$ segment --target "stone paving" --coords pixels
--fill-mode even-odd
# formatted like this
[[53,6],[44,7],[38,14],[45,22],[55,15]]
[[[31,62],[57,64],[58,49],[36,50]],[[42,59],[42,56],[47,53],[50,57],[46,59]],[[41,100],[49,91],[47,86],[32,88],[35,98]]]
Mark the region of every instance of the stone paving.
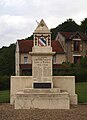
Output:
[[71,109],[69,110],[55,110],[57,109],[53,110],[43,109],[44,110],[36,109],[22,110],[23,109],[19,110],[15,110],[13,105],[11,105],[7,103],[1,104],[0,102],[0,120],[87,120],[87,104],[83,104],[75,105],[71,106]]

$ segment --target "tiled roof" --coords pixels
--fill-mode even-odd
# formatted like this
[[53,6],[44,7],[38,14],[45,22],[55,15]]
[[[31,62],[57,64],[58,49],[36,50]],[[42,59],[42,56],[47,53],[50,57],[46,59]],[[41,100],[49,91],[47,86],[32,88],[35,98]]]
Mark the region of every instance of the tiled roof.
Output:
[[[32,51],[33,44],[33,40],[18,40],[19,50],[19,52],[23,53],[27,53]],[[57,41],[52,40],[52,48],[54,52],[59,53],[64,53],[64,51],[59,42]]]
[[30,52],[32,51],[33,41],[34,40],[18,40],[19,50],[19,52],[23,53]]
[[76,32],[60,32],[60,34],[61,34],[67,39],[68,39]]
[[65,38],[69,40],[70,39],[74,37],[74,36],[78,34],[81,38],[83,40],[87,40],[87,35],[83,34],[85,33],[77,32],[60,32],[60,34],[62,34]]
[[83,33],[81,33],[81,38],[82,36],[83,40],[87,40],[87,35],[86,35]]
[[54,52],[59,53],[64,53],[64,51],[62,47],[58,41],[56,41],[52,40],[51,45]]

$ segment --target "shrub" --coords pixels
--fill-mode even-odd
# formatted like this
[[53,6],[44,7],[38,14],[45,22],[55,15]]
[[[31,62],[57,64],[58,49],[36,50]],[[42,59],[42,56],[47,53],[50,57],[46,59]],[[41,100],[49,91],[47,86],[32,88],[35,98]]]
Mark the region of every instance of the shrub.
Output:
[[76,82],[87,82],[87,69],[83,68],[85,69],[81,68],[76,72],[76,76],[75,74],[76,78]]
[[75,76],[76,79],[74,80],[77,82],[87,82],[87,68],[83,68],[85,69],[78,67],[70,67],[68,68],[63,68],[59,69],[61,68],[57,69],[53,69],[53,75],[56,76]]
[[0,90],[9,90],[10,88],[10,77],[8,76],[0,76]]

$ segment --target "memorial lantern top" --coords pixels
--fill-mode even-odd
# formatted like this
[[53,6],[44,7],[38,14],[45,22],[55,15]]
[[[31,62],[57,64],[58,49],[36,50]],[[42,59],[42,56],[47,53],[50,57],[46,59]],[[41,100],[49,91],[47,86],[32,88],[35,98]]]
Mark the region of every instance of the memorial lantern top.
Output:
[[43,19],[42,19],[35,30],[33,34],[34,34],[34,46],[44,47],[49,46],[51,46],[51,33],[44,21]]

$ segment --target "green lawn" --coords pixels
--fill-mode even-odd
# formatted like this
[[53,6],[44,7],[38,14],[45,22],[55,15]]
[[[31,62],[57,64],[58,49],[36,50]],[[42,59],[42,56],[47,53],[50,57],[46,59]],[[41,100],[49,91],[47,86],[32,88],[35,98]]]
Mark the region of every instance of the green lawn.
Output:
[[5,91],[0,91],[0,103],[8,103],[10,100],[10,94],[9,90],[3,90]]
[[[78,99],[79,103],[87,103],[87,82],[82,82],[84,83],[76,83],[76,92],[78,95]],[[5,91],[0,91],[0,103],[5,102],[3,103],[8,102],[9,102],[10,98],[10,94],[9,90],[3,90]]]
[[87,82],[82,82],[84,83],[76,83],[76,92],[78,95],[78,102],[81,103],[87,103]]

